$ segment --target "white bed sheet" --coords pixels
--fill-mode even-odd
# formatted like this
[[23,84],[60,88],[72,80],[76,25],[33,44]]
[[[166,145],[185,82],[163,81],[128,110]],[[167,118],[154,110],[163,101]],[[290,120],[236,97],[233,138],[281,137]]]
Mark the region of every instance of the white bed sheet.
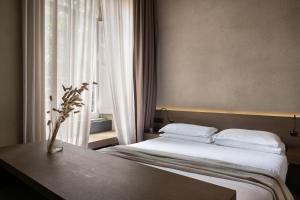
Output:
[[129,145],[136,148],[160,151],[196,157],[212,159],[241,165],[253,167],[269,171],[277,175],[281,180],[285,182],[288,167],[286,155],[284,154],[275,154],[245,149],[241,149],[237,148],[221,146],[213,144],[208,144],[190,141],[186,141],[170,138],[159,137],[157,138]]
[[[164,138],[161,137],[130,145],[129,146],[142,149],[162,151],[165,152],[197,157],[213,159],[242,165],[254,167],[274,172],[283,180],[285,180],[287,169],[287,160],[285,155],[282,155],[267,153],[229,147],[220,146],[212,144],[197,143],[188,141],[184,141],[171,138]],[[270,192],[262,188],[250,184],[218,178],[191,173],[173,169],[154,166],[150,165],[153,167],[203,181],[235,190],[237,196],[237,200],[271,200],[272,196]]]
[[206,182],[223,187],[231,189],[236,191],[236,199],[239,200],[273,200],[272,194],[268,191],[260,187],[245,183],[234,181],[218,178],[191,173],[173,169],[160,167],[149,165],[148,165],[156,168],[174,173],[181,175],[199,180]]

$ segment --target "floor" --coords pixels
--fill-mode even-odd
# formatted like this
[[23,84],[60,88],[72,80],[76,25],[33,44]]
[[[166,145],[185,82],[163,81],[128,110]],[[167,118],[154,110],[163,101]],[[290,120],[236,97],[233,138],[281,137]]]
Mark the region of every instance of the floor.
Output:
[[295,199],[296,200],[300,200],[300,196],[299,192],[295,192],[291,191]]

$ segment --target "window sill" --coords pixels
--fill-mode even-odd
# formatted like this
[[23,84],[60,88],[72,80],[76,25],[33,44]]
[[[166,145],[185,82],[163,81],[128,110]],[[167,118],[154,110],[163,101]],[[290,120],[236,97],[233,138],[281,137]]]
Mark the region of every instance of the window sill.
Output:
[[90,134],[89,139],[88,148],[93,149],[98,149],[110,146],[116,145],[118,144],[117,135],[115,131],[106,131],[108,132],[104,132],[98,133]]

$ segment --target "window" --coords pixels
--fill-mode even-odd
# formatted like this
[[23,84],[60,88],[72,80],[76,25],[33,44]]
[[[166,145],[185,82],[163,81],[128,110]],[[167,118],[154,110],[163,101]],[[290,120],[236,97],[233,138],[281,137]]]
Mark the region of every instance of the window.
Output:
[[92,103],[91,110],[92,114],[91,129],[91,133],[89,139],[89,148],[97,149],[102,147],[107,146],[118,143],[116,133],[113,126],[112,103],[112,98],[110,90],[110,85],[107,67],[105,64],[104,39],[104,26],[101,15],[101,9],[100,12],[97,25],[97,60],[96,64],[93,69],[93,80],[99,84],[93,85],[92,92]]
[[[61,97],[63,92],[61,88],[61,84],[68,85],[76,81],[81,66],[87,67],[91,67],[92,74],[86,75],[92,78],[91,82],[97,82],[99,85],[91,85],[89,89],[92,94],[91,104],[90,108],[92,119],[104,124],[112,123],[113,119],[112,112],[112,99],[107,68],[105,67],[104,37],[103,22],[100,16],[95,25],[95,18],[88,16],[88,21],[84,21],[86,13],[86,2],[82,0],[75,0],[71,1],[65,0],[47,0],[45,3],[45,29],[45,59],[46,69],[45,73],[46,85],[46,99],[47,110],[49,110],[49,106],[47,102],[49,95],[52,95],[57,107],[59,107],[59,97]],[[93,35],[91,37],[95,41],[95,45],[90,45],[90,42],[85,42],[90,38],[85,38],[86,24],[91,25],[87,27]],[[85,43],[89,43],[89,48],[85,51],[88,56],[84,57],[77,49],[85,48]],[[94,12],[98,5],[93,7],[89,3],[90,9]],[[105,134],[95,138],[102,139]],[[65,125],[66,129],[72,126]],[[76,70],[74,70],[74,64],[76,64]],[[99,12],[101,15],[101,10],[99,7]],[[94,33],[96,29],[96,36]],[[106,134],[108,136],[113,134]]]
[[[72,69],[58,67],[55,69],[49,66],[66,66],[71,65],[70,61],[64,58],[71,55],[66,54],[65,48],[59,48],[62,46],[66,46],[66,48],[72,48],[67,40],[70,40],[70,34],[81,34],[82,30],[76,29],[72,29],[72,33],[66,31],[72,19],[70,9],[77,15],[81,15],[83,11],[81,7],[82,1],[76,0],[70,2],[77,6],[71,6],[69,1],[62,0],[58,1],[51,0],[47,0],[45,12],[46,14],[45,20],[46,28],[45,34],[46,56],[45,60],[46,64],[46,94],[52,94],[55,96],[60,96],[61,88],[60,90],[61,85],[57,83],[61,83],[67,84],[64,80],[64,74],[72,73]],[[92,81],[96,82],[99,84],[90,86],[92,94],[91,108],[92,118],[98,118],[103,114],[108,114],[112,115],[112,99],[110,89],[109,80],[104,58],[104,37],[103,22],[101,18],[101,10],[99,7],[99,15],[97,23],[97,29],[95,55],[95,64],[92,65]],[[55,91],[51,91],[51,88],[57,88],[57,95]],[[55,11],[57,8],[57,16],[55,16]],[[59,37],[55,37],[56,33]]]
[[98,83],[98,85],[94,85],[92,89],[92,107],[91,105],[92,118],[97,118],[102,116],[100,115],[112,115],[112,98],[110,90],[110,85],[107,67],[105,64],[104,39],[104,35],[103,22],[101,18],[101,17],[98,18],[97,31],[97,63],[94,67],[93,72],[93,80]]

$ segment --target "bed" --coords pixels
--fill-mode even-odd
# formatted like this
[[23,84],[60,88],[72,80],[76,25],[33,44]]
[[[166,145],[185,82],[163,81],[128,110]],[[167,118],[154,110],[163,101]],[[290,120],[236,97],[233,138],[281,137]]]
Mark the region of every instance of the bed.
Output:
[[[161,137],[126,146],[119,146],[106,149],[104,152],[117,156],[131,160],[136,162],[163,170],[200,180],[235,190],[237,195],[237,200],[252,200],[293,199],[292,195],[284,184],[287,172],[288,165],[285,153],[279,154],[274,154],[246,149],[242,149],[217,145],[215,144],[208,144],[171,138]],[[202,168],[198,169],[199,166],[205,166],[208,168]],[[224,167],[227,170],[223,171]]]

